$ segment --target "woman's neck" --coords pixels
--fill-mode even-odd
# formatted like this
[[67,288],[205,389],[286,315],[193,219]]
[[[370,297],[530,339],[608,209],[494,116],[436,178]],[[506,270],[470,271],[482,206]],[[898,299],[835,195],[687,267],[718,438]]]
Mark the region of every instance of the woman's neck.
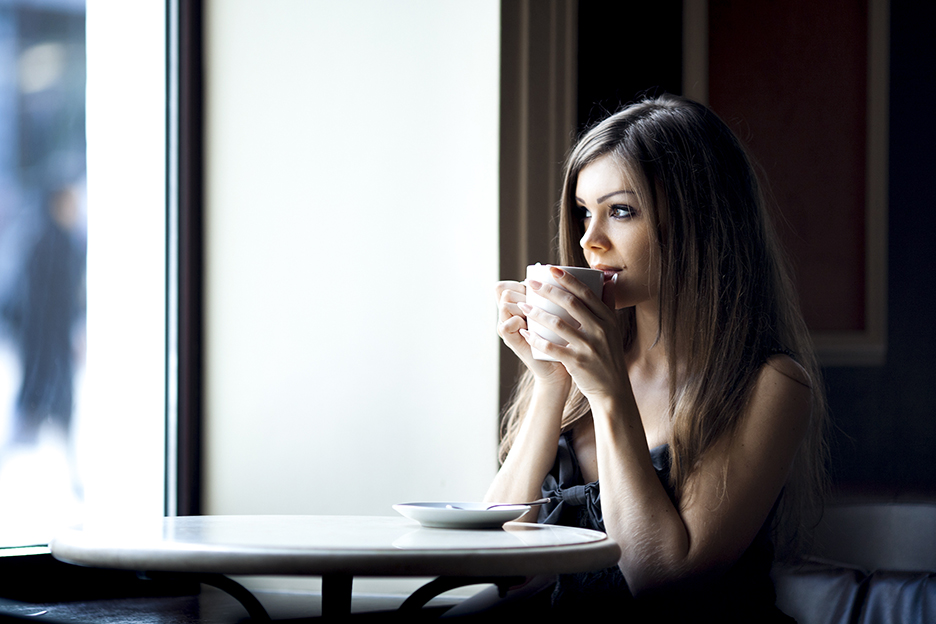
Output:
[[667,357],[665,345],[665,339],[660,330],[659,307],[652,302],[635,306],[635,334],[631,346],[629,355],[632,364],[642,363],[642,367],[661,368],[665,369]]
[[634,395],[641,413],[641,418],[647,438],[648,445],[652,448],[670,440],[670,429],[669,412],[672,369],[670,365],[665,336],[660,331],[658,309],[646,305],[642,310],[639,305],[635,310],[635,335],[627,354],[628,375]]

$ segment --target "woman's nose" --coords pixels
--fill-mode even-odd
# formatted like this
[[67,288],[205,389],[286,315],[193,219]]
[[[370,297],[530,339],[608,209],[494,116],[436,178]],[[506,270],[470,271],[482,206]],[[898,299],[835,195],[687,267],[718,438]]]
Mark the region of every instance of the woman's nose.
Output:
[[604,250],[608,248],[608,241],[597,219],[592,219],[585,230],[584,234],[580,240],[580,244],[583,250],[593,249],[600,250]]

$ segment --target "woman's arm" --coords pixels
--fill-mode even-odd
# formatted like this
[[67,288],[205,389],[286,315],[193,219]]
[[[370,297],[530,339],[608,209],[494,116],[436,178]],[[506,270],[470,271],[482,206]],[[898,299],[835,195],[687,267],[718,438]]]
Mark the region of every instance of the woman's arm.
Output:
[[807,429],[811,406],[810,389],[796,377],[806,375],[798,370],[789,375],[777,369],[799,367],[785,356],[786,361],[763,366],[747,408],[734,435],[726,435],[708,451],[690,477],[678,508],[674,507],[657,477],[650,462],[646,441],[632,426],[639,418],[621,417],[635,408],[609,400],[593,406],[599,471],[602,491],[602,510],[607,532],[623,548],[619,565],[634,593],[683,581],[699,580],[727,569],[742,555],[766,520],[787,479],[792,463]]
[[[485,496],[486,502],[522,502],[536,499],[541,496],[541,488],[545,478],[554,463],[560,435],[560,428],[563,406],[570,386],[549,386],[537,383],[534,387],[532,399],[510,451]],[[535,521],[538,509],[534,508],[520,519],[524,521]]]
[[[496,289],[499,311],[498,334],[534,374],[534,382],[531,400],[509,453],[485,496],[486,502],[521,502],[539,498],[543,481],[554,462],[560,433],[563,408],[571,386],[571,379],[561,364],[534,360],[529,346],[519,332],[527,328],[525,315],[518,305],[525,302],[525,286],[516,282],[500,282]],[[520,520],[534,521],[537,515],[534,508]]]
[[763,367],[735,433],[717,442],[692,470],[678,508],[672,504],[652,465],[646,436],[622,355],[611,346],[621,344],[611,311],[568,275],[558,277],[565,291],[544,286],[540,292],[570,312],[580,327],[572,327],[544,313],[529,309],[525,310],[569,342],[567,347],[556,347],[526,332],[528,343],[560,360],[589,402],[594,420],[598,472],[601,483],[602,511],[607,532],[623,549],[619,565],[634,594],[680,582],[698,580],[727,568],[745,551],[763,524],[782,489],[810,418],[811,398],[804,372],[787,356],[777,356]]

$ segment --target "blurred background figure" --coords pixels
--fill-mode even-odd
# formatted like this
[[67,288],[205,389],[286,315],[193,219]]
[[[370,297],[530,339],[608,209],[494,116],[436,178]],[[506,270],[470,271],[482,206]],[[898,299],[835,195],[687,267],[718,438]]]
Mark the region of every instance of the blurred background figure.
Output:
[[83,497],[74,440],[80,424],[84,350],[85,265],[87,232],[84,182],[86,177],[85,96],[86,71],[85,0],[0,0],[0,547],[45,543],[56,527],[80,520]]
[[76,360],[83,359],[83,339],[84,293],[84,269],[85,251],[74,233],[79,213],[77,190],[64,187],[50,194],[37,239],[27,255],[14,296],[7,304],[6,314],[18,346],[21,366],[21,380],[15,407],[10,440],[13,445],[36,445],[41,427],[49,427],[52,435],[67,441],[74,407],[74,377]]

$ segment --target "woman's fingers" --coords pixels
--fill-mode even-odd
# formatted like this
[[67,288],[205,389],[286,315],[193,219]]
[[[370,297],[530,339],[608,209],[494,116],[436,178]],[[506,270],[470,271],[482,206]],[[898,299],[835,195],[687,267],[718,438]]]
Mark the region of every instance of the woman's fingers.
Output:
[[514,281],[501,281],[496,284],[495,289],[495,295],[498,302],[500,302],[504,296],[508,294],[524,296],[526,291],[524,284]]
[[496,285],[495,292],[497,299],[499,315],[497,333],[503,339],[512,347],[521,346],[524,342],[518,333],[520,329],[526,329],[526,317],[518,305],[525,301],[525,286],[517,282],[503,281]]
[[550,272],[553,277],[562,288],[574,295],[585,304],[591,311],[597,315],[604,311],[604,309],[609,306],[603,305],[601,294],[596,295],[591,289],[578,279],[571,274],[557,267],[551,267]]
[[525,302],[526,298],[525,295],[511,291],[507,291],[502,296],[499,302],[500,320],[505,320],[510,316],[524,316],[521,310],[518,306],[519,303]]
[[522,329],[519,333],[529,346],[532,349],[536,349],[542,353],[554,358],[559,359],[555,351],[560,348],[562,348],[544,339],[535,333],[527,329]]
[[592,306],[584,302],[575,294],[565,289],[548,284],[531,283],[530,287],[536,294],[553,303],[566,312],[568,317],[566,320],[577,328],[580,328],[591,322],[596,318],[603,318],[600,308],[605,306],[598,300],[598,310],[593,310]]
[[571,323],[560,317],[552,314],[527,303],[519,303],[518,306],[526,318],[537,323],[568,342],[577,335],[576,332],[581,328],[581,324],[573,319]]
[[[562,370],[569,374],[586,397],[596,396],[612,391],[619,382],[619,375],[626,375],[626,367],[619,361],[621,352],[613,346],[622,344],[614,311],[580,281],[562,270],[553,273],[559,286],[528,280],[526,287],[563,310],[562,316],[545,311],[526,302],[525,292],[522,301],[508,296],[501,308],[514,308],[524,318],[523,327],[518,323],[510,326],[512,333],[505,341],[532,369],[543,363],[524,357],[534,349],[556,359]],[[535,323],[562,339],[567,344],[561,345],[553,344],[529,328],[531,323]],[[525,344],[516,346],[515,338]]]
[[[536,293],[564,310],[564,316],[555,315],[523,302],[517,304],[521,312],[527,317],[528,321],[537,323],[563,340],[567,344],[551,348],[548,352],[568,366],[578,367],[581,362],[607,357],[607,343],[616,331],[616,319],[612,310],[607,306],[580,282],[570,275],[564,274],[570,279],[562,288],[531,281],[527,285]],[[577,294],[564,289],[567,285],[573,290],[579,290],[591,300],[587,304]]]
[[504,301],[521,301],[525,299],[526,290],[526,286],[522,283],[510,281],[504,281],[498,283],[495,288],[495,296],[498,304]]
[[532,355],[532,351],[528,341],[522,334],[529,334],[526,315],[522,308],[527,306],[526,301],[526,285],[516,282],[499,282],[496,287],[496,294],[499,312],[499,319],[497,327],[497,332],[504,342],[537,377],[549,377],[553,378],[557,375],[567,376],[568,374],[560,363],[536,360]]
[[510,340],[511,335],[515,335],[522,330],[527,329],[527,324],[524,318],[520,316],[513,316],[501,321],[498,325],[498,335],[505,340]]
[[604,322],[613,321],[615,317],[611,308],[607,305],[586,286],[572,275],[553,266],[551,269],[559,286],[530,281],[530,287],[539,295],[551,301],[563,309],[582,326],[591,318],[596,318]]

